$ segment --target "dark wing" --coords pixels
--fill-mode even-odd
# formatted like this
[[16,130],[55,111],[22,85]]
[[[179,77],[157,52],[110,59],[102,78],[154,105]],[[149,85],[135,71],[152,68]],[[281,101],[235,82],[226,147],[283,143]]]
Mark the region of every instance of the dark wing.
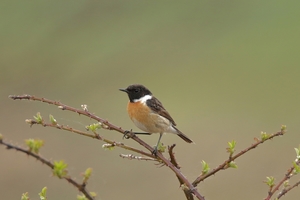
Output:
[[161,116],[165,117],[166,119],[170,120],[173,125],[176,126],[176,123],[175,122],[170,115],[165,109],[162,104],[157,98],[153,97],[152,98],[146,101],[146,104],[155,112]]

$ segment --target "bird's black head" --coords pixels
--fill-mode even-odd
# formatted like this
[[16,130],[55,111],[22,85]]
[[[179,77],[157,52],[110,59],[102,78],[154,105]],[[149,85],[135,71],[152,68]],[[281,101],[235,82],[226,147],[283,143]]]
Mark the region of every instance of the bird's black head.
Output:
[[129,86],[125,89],[119,89],[119,90],[127,93],[130,100],[130,102],[134,102],[134,100],[137,100],[146,95],[152,95],[152,94],[145,86],[138,84],[134,84]]

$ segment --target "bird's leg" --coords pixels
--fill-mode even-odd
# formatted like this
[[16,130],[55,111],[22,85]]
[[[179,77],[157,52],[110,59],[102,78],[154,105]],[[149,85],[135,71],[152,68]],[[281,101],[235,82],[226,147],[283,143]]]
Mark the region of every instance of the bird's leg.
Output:
[[132,137],[136,134],[145,135],[151,135],[151,133],[143,132],[132,132],[132,128],[130,131],[126,130],[127,131],[124,131],[123,139],[126,138],[124,139],[128,139]]
[[157,149],[160,142],[161,138],[163,134],[164,133],[160,133],[160,134],[157,144],[152,152],[153,155],[157,156],[158,149]]
[[143,135],[151,135],[151,133],[143,132],[133,132],[134,134]]

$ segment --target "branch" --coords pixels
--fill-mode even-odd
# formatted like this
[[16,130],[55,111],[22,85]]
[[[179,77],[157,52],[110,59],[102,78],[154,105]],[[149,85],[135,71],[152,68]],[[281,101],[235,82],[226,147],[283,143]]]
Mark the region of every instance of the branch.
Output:
[[296,182],[293,186],[291,186],[287,189],[285,189],[281,192],[280,193],[277,197],[279,199],[283,196],[288,192],[296,187],[300,185],[300,181]]
[[[176,145],[177,144],[172,144],[174,145],[168,146],[168,151],[170,156],[170,160],[173,165],[177,168],[180,169],[180,167],[175,157],[175,152],[174,154],[173,150]],[[190,191],[187,189],[189,188],[183,187],[183,190],[187,199],[190,200],[194,200],[194,198]],[[177,176],[178,179],[180,183],[180,187],[181,186],[184,184],[180,178],[180,177]]]
[[[15,146],[11,144],[4,142],[3,139],[0,139],[0,145],[2,145],[6,146],[6,149],[11,150],[9,149],[14,149],[18,151],[26,154],[30,156],[35,158],[42,163],[48,166],[53,170],[54,168],[54,164],[37,154],[34,153],[28,150],[24,149],[20,147]],[[85,182],[81,184],[77,183],[75,180],[70,177],[67,176],[61,177],[66,180],[74,186],[82,193],[84,194],[86,198],[90,200],[94,200],[94,198],[90,195],[86,189],[86,182]]]
[[[284,177],[273,189],[271,188],[272,189],[268,192],[268,196],[264,199],[266,200],[270,200],[271,198],[278,189],[279,191],[279,189],[285,182],[286,181],[290,179],[294,174],[293,172],[295,169],[294,165],[293,167],[290,168],[287,172]],[[292,186],[288,187],[288,189],[286,189],[286,188],[281,191],[277,197],[277,199],[279,199],[289,191],[294,188],[300,184],[300,181],[298,182]],[[298,165],[300,164],[300,160],[299,160],[295,163]]]
[[265,138],[260,140],[256,138],[255,137],[256,142],[249,147],[243,150],[234,156],[229,156],[229,159],[226,160],[220,165],[216,168],[214,169],[210,172],[200,176],[196,178],[192,184],[195,187],[201,182],[205,180],[207,178],[215,174],[221,170],[227,169],[228,168],[230,163],[238,158],[249,151],[255,148],[261,144],[268,140],[270,140],[275,137],[280,136],[285,134],[285,129],[283,126],[280,131],[276,133],[272,134]]
[[120,154],[121,159],[122,158],[126,158],[130,160],[134,159],[137,160],[152,161],[157,161],[157,159],[144,157],[132,155],[133,154]]
[[112,141],[104,138],[100,136],[96,133],[92,134],[75,129],[71,127],[59,124],[55,124],[45,123],[44,121],[38,122],[37,121],[32,119],[29,119],[25,121],[32,126],[32,125],[37,124],[41,125],[45,127],[50,127],[60,129],[66,131],[67,131],[81,135],[95,139],[100,140],[112,145],[112,146],[110,147],[115,146],[132,151],[149,157],[154,158],[156,157],[151,154],[126,145],[122,143]]
[[[57,101],[50,100],[29,95],[11,95],[8,97],[14,100],[26,100],[39,101],[53,105],[57,105],[59,109],[66,110],[70,111],[86,116],[95,120],[105,125],[108,130],[113,130],[123,134],[128,132],[120,127],[118,127],[103,119],[95,115],[94,115],[87,110],[86,106],[83,106],[83,110],[81,110],[68,106]],[[189,192],[195,195],[198,199],[203,200],[205,199],[197,190],[187,179],[181,172],[177,167],[176,167],[166,158],[159,152],[158,151],[157,156],[166,166],[167,166],[174,172],[182,184],[182,187],[186,187]],[[132,139],[138,143],[143,146],[151,152],[153,152],[154,149],[152,147],[142,140],[135,135],[134,135],[130,138]]]

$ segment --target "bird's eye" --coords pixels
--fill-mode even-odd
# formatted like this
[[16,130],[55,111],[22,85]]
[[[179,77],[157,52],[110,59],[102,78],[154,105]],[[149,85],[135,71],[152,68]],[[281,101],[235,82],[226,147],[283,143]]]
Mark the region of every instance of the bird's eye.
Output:
[[137,93],[139,92],[139,89],[135,89],[134,92]]

